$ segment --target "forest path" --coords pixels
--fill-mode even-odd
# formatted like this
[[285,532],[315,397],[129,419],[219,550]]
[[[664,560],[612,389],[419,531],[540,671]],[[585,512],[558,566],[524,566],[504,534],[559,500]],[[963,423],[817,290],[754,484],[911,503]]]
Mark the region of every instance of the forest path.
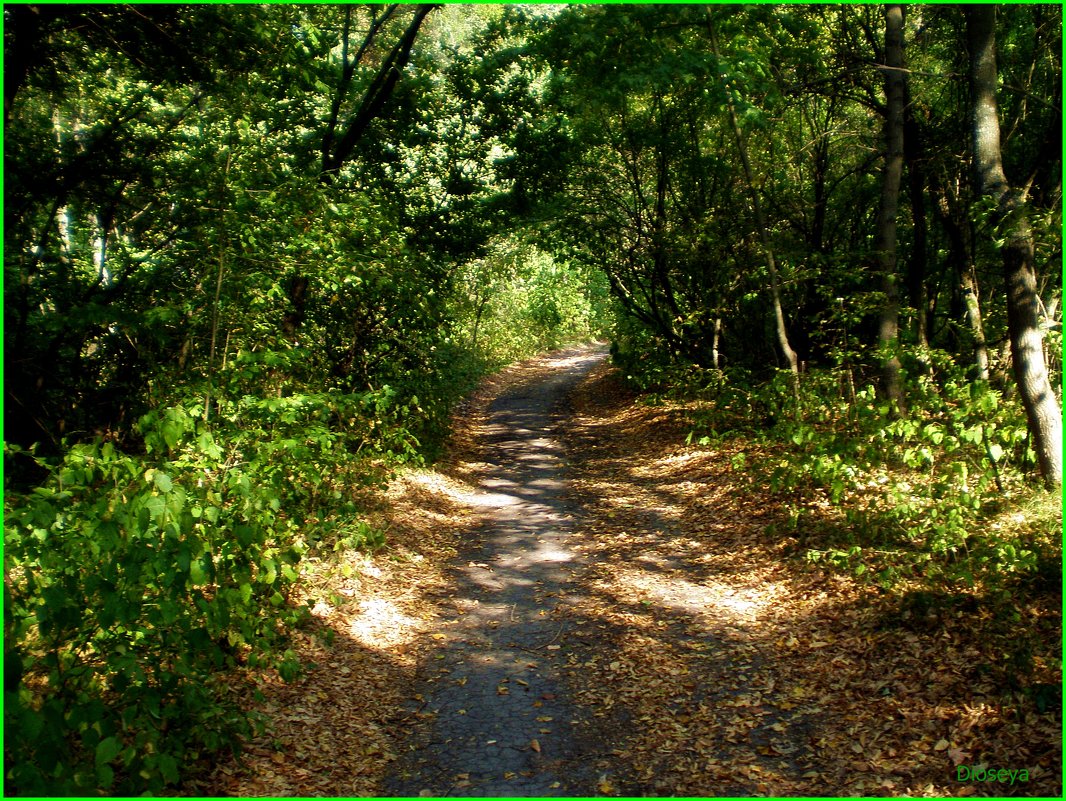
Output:
[[589,795],[594,782],[579,757],[583,750],[570,723],[574,713],[563,682],[566,660],[561,656],[567,623],[552,616],[553,609],[571,592],[580,559],[574,545],[575,509],[563,495],[567,478],[562,445],[557,435],[559,409],[576,383],[606,357],[602,346],[573,348],[554,354],[545,364],[549,371],[507,389],[490,403],[478,432],[479,446],[475,503],[485,508],[484,521],[447,571],[452,582],[443,595],[457,615],[438,631],[439,649],[421,666],[416,709],[426,709],[428,722],[418,730],[384,786],[388,795],[479,796]]
[[388,547],[371,556],[353,550],[306,566],[304,589],[314,620],[293,642],[307,673],[288,684],[265,672],[254,677],[265,698],[255,704],[271,723],[267,732],[247,743],[244,762],[224,761],[184,789],[194,795],[281,796],[704,796],[967,795],[998,790],[957,781],[957,765],[1015,766],[1029,771],[1024,795],[1061,795],[1061,718],[1011,715],[979,664],[978,629],[908,616],[874,585],[804,563],[803,530],[789,524],[788,499],[771,493],[746,467],[754,449],[768,446],[752,437],[723,436],[707,446],[687,443],[694,409],[684,402],[637,396],[607,362],[601,346],[565,350],[508,368],[487,381],[457,410],[449,458],[430,469],[402,471],[386,492],[366,490],[366,520],[388,531]]

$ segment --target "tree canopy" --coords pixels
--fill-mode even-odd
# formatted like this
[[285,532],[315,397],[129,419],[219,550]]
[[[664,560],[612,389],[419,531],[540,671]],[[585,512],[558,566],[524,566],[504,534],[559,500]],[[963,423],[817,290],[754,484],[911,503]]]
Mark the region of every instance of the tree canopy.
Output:
[[[338,540],[373,548],[382,535],[364,526],[344,487],[382,483],[396,464],[432,458],[442,445],[453,405],[482,375],[510,361],[580,339],[609,338],[616,363],[644,390],[692,392],[719,405],[719,429],[745,419],[796,442],[805,475],[840,500],[859,479],[849,464],[896,458],[951,485],[970,509],[940,533],[955,554],[992,494],[1061,480],[1062,20],[1059,6],[785,6],[91,5],[5,5],[4,101],[5,719],[22,728],[4,781],[17,793],[163,790],[195,752],[223,746],[245,718],[224,703],[215,672],[245,656],[295,672],[282,630],[299,615],[285,601],[306,552]],[[886,447],[856,454],[845,433]]]

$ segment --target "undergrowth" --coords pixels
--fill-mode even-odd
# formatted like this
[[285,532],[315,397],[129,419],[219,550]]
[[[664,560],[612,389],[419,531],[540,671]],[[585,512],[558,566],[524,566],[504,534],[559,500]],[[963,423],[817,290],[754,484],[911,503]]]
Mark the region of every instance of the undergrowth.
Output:
[[365,522],[357,501],[358,489],[383,487],[393,465],[423,459],[417,432],[428,416],[415,397],[386,387],[362,393],[323,392],[270,396],[232,393],[214,401],[209,415],[200,401],[177,402],[142,415],[133,438],[121,443],[99,439],[69,445],[61,457],[46,458],[5,445],[5,464],[34,462],[47,478],[31,488],[8,481],[5,493],[5,791],[25,795],[158,793],[179,783],[186,767],[210,752],[234,747],[256,730],[259,720],[237,702],[232,672],[239,667],[275,670],[288,681],[301,671],[285,634],[306,618],[307,609],[293,600],[302,560],[309,552],[380,548],[385,536]]
[[1062,499],[1040,483],[1021,405],[988,383],[971,381],[946,353],[928,354],[927,369],[911,381],[906,415],[898,416],[870,385],[857,387],[844,369],[804,373],[796,391],[791,375],[784,371],[759,384],[741,373],[685,367],[653,378],[658,391],[645,396],[649,403],[665,397],[686,401],[692,425],[687,441],[706,447],[731,442],[733,466],[761,492],[771,492],[782,511],[767,533],[792,539],[797,557],[812,565],[850,575],[877,588],[896,611],[886,617],[886,625],[910,626],[947,625],[965,611],[973,626],[993,643],[983,667],[1004,690],[1036,695],[1040,707],[1061,704],[1061,690],[1048,691],[1048,678],[1061,674]]
[[398,375],[396,383],[361,392],[312,389],[282,378],[304,355],[297,351],[242,354],[217,378],[211,393],[206,386],[161,391],[128,437],[66,443],[58,457],[5,444],[4,552],[5,792],[20,795],[156,795],[180,784],[188,767],[215,751],[235,750],[266,723],[238,700],[241,669],[273,670],[288,681],[302,671],[287,635],[309,617],[298,588],[309,558],[331,559],[352,551],[373,551],[385,545],[385,533],[371,525],[359,499],[384,489],[397,466],[422,463],[440,452],[452,403],[493,366],[478,355],[456,348],[444,348],[433,371]]

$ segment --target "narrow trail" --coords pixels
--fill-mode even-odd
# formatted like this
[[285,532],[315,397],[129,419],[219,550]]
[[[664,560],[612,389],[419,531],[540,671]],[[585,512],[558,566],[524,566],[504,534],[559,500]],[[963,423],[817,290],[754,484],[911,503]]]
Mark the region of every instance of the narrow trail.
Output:
[[550,615],[554,606],[568,594],[580,558],[573,546],[575,509],[562,496],[567,476],[554,413],[575,384],[606,357],[603,349],[580,348],[557,354],[551,378],[519,385],[503,393],[489,406],[487,423],[482,427],[483,460],[477,503],[485,508],[485,522],[477,532],[479,541],[468,546],[448,572],[454,583],[448,595],[458,614],[455,621],[443,629],[439,651],[430,655],[420,674],[417,708],[428,711],[427,721],[384,784],[388,795],[489,796],[588,795],[593,779],[582,768],[581,747],[570,724],[574,712],[562,680],[558,643],[564,625]]
[[[736,436],[707,447],[687,443],[691,410],[680,402],[641,400],[608,364],[602,347],[586,345],[515,365],[486,381],[458,414],[449,460],[430,469],[406,471],[366,503],[368,520],[389,531],[389,546],[373,556],[350,550],[309,570],[304,592],[314,620],[293,639],[307,672],[290,684],[265,671],[252,676],[263,696],[253,703],[272,725],[246,745],[243,761],[223,761],[185,790],[192,795],[436,797],[986,795],[1009,789],[1011,795],[1061,795],[1061,718],[1050,712],[1013,714],[982,670],[979,630],[905,619],[877,587],[803,561],[802,532],[787,530],[788,505],[748,475],[743,465],[756,443]],[[959,783],[957,766],[978,764],[1027,768],[1028,782],[1013,788]]]

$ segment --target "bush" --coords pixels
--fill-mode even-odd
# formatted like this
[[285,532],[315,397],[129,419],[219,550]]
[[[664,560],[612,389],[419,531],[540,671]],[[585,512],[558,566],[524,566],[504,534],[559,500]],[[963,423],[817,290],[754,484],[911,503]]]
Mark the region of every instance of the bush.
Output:
[[379,545],[380,535],[368,527],[348,525],[358,512],[341,487],[349,483],[381,481],[382,471],[369,468],[365,456],[401,458],[415,446],[397,419],[406,413],[387,390],[355,396],[333,394],[265,399],[249,397],[221,405],[218,417],[206,425],[200,406],[176,406],[146,415],[139,423],[145,452],[134,456],[101,441],[72,446],[44,484],[25,494],[8,493],[5,501],[5,755],[7,792],[32,795],[158,792],[179,781],[183,766],[208,751],[226,748],[251,732],[256,721],[239,706],[224,677],[238,664],[276,668],[286,680],[299,671],[294,654],[285,647],[285,630],[306,613],[288,601],[307,542],[343,536],[345,547]]
[[785,498],[791,509],[786,527],[808,545],[807,558],[869,577],[888,588],[905,578],[943,587],[960,583],[993,591],[1015,577],[1035,573],[1053,541],[989,524],[1007,509],[1008,497],[1027,498],[1033,491],[1024,480],[1035,464],[1022,410],[986,383],[969,381],[946,353],[932,353],[929,360],[936,368],[917,377],[910,387],[907,417],[893,417],[889,406],[870,385],[855,392],[852,400],[846,374],[831,369],[804,374],[797,403],[787,372],[748,390],[731,381],[716,391],[715,400],[695,414],[691,439],[705,444],[737,430],[768,445],[749,463],[755,478]]

